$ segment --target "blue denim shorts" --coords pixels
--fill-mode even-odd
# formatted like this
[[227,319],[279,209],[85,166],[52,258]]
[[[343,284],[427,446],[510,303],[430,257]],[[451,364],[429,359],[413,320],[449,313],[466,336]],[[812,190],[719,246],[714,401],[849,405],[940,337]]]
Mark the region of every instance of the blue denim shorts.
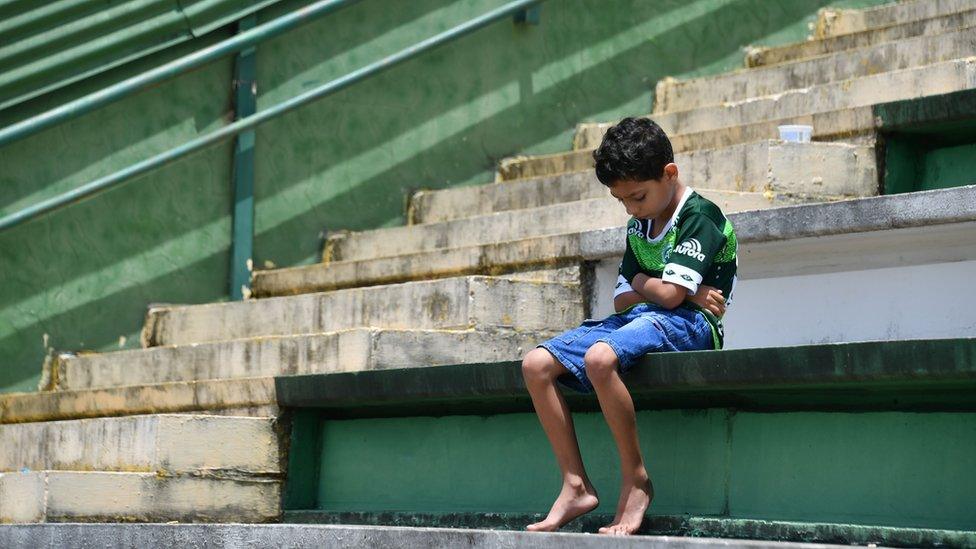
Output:
[[711,326],[701,312],[683,308],[669,310],[651,303],[641,303],[623,312],[611,315],[601,320],[586,320],[579,327],[565,332],[538,345],[551,353],[572,375],[561,375],[557,381],[579,392],[589,393],[594,390],[587,376],[584,360],[585,353],[597,342],[607,343],[616,353],[619,363],[619,371],[624,374],[646,354],[656,352],[714,349]]

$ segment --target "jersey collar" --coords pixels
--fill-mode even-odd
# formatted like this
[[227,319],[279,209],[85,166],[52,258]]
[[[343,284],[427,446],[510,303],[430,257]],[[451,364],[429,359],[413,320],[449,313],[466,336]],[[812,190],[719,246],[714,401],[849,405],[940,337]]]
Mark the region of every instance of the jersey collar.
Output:
[[648,242],[655,243],[660,242],[667,234],[675,224],[683,207],[688,199],[694,191],[690,186],[686,186],[686,189],[674,212],[666,225],[655,238],[651,238],[653,226],[653,219],[646,219],[648,226],[648,230],[645,237]]

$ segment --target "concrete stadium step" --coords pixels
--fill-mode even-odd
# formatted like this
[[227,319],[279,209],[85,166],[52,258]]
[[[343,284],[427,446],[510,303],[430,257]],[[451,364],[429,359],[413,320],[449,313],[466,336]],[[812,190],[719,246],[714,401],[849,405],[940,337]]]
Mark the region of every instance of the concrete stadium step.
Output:
[[477,245],[459,248],[443,249],[373,259],[333,262],[281,269],[254,271],[252,281],[252,292],[255,297],[282,296],[349,288],[467,275],[499,275],[505,273],[514,273],[506,276],[521,276],[524,269],[565,266],[578,271],[582,257],[579,253],[579,235],[588,233],[574,233],[563,235],[550,235],[513,241]]
[[280,514],[280,481],[275,479],[243,478],[231,481],[196,477],[168,477],[153,473],[113,472],[37,471],[33,472],[0,473],[0,522],[85,522],[98,521],[127,522],[138,521],[161,522],[173,521],[194,522],[267,522],[276,520]]
[[[736,228],[742,260],[739,271],[740,279],[750,279],[890,267],[882,258],[889,256],[899,257],[913,265],[926,262],[965,261],[972,250],[966,235],[976,221],[976,186],[959,188],[736,213],[728,216]],[[624,250],[624,229],[623,225],[610,228],[560,234],[446,250],[436,250],[389,258],[334,263],[286,269],[256,272],[253,287],[257,295],[319,291],[338,286],[366,286],[396,279],[428,278],[452,276],[462,273],[502,272],[544,262],[551,266],[612,263],[614,270]],[[587,271],[587,295],[602,302],[612,287],[604,288],[599,269],[595,277]],[[589,315],[598,315],[599,305],[591,300]],[[828,263],[821,260],[828,249],[835,260]],[[910,250],[905,250],[905,242],[914,242]],[[911,233],[924,230],[929,237]]]
[[898,2],[867,9],[841,9],[825,8],[820,11],[815,29],[815,38],[826,38],[854,33],[948,15],[957,12],[976,9],[976,0],[915,0]]
[[513,280],[488,277],[462,277],[447,279],[342,290],[330,292],[238,302],[180,306],[160,306],[150,308],[143,330],[142,339],[144,346],[178,345],[265,336],[312,334],[361,327],[396,329],[478,329],[557,330],[577,324],[582,319],[583,311],[579,284]]
[[411,225],[435,223],[505,211],[529,208],[608,196],[609,192],[596,178],[592,170],[587,170],[510,182],[451,188],[433,191],[423,190],[412,195],[408,211],[408,220]]
[[278,414],[273,377],[250,378],[208,380],[71,391],[50,391],[0,394],[0,424],[35,422],[103,417],[166,413],[192,413],[196,414],[270,417]]
[[[899,524],[921,529],[972,530],[976,513],[976,479],[966,474],[976,463],[976,338],[884,341],[655,354],[644,358],[623,376],[633,397],[639,428],[668,443],[668,452],[657,452],[650,474],[660,480],[649,515],[699,515],[788,521],[813,520],[871,528],[880,524]],[[326,495],[294,510],[357,512],[375,516],[388,511],[423,515],[470,510],[528,514],[546,510],[559,483],[550,452],[526,393],[519,361],[502,364],[444,366],[413,371],[395,370],[285,377],[278,380],[278,400],[285,409],[318,415],[318,422],[292,432],[292,451],[317,452],[320,475],[317,488],[307,475],[288,487]],[[613,438],[607,430],[597,397],[564,391],[581,441],[600,464],[592,480],[600,492],[617,488]],[[882,472],[865,454],[866,447],[887,458]],[[309,433],[327,431],[331,444],[315,444]],[[613,513],[615,500],[605,498],[595,513]],[[826,501],[803,496],[819,490],[839,496]],[[930,448],[944,440],[955,440],[936,453]],[[466,482],[464,491],[445,489]],[[893,496],[878,500],[879,490]]]
[[969,63],[955,60],[918,68],[895,71],[800,89],[787,91],[781,94],[685,111],[656,114],[651,116],[669,134],[684,135],[744,125],[764,120],[773,120],[824,112],[835,111],[924,96],[937,95],[967,89],[976,82]]
[[[602,228],[625,224],[629,217],[616,199],[608,196],[603,198],[588,199],[517,210],[505,211],[484,215],[429,224],[405,226],[334,235],[327,242],[323,257],[328,258],[327,263],[391,257],[419,252],[463,247],[575,231]],[[731,211],[737,211],[769,207],[773,201],[759,193],[748,193],[702,189],[702,194]]]
[[[478,528],[444,528],[389,526],[365,526],[341,524],[18,524],[0,526],[0,547],[113,547],[168,548],[188,545],[229,549],[249,549],[255,547],[277,547],[343,549],[374,549],[378,547],[396,547],[410,549],[454,549],[461,547],[476,549],[508,549],[516,547],[531,547],[537,549],[593,549],[631,547],[646,549],[719,549],[741,548],[762,549],[806,549],[849,548],[850,544],[834,545],[705,537],[688,529],[689,538],[665,535],[641,536],[625,539],[619,537],[562,532],[532,532]],[[765,522],[753,521],[737,521],[738,528],[754,527],[753,531],[758,532],[768,528]],[[717,525],[700,531],[717,536],[723,534]],[[803,532],[804,525],[795,523],[794,531]],[[824,525],[815,532],[827,531],[833,525]],[[890,539],[930,539],[917,536]],[[697,526],[709,519],[700,519],[693,523]],[[957,537],[950,540],[971,538]]]
[[516,359],[539,342],[555,334],[548,332],[528,332],[469,330],[460,331],[355,329],[341,332],[296,336],[266,337],[178,346],[154,347],[148,349],[83,355],[61,354],[55,361],[54,390],[75,390],[207,379],[222,379],[429,366],[448,364],[490,362]]
[[[686,181],[711,190],[752,192],[766,190],[790,194],[810,195],[861,196],[875,194],[878,185],[872,147],[817,143],[791,144],[771,140],[716,150],[695,151],[676,154],[675,159]],[[504,163],[509,168],[498,170],[501,183],[433,191],[422,191],[413,196],[411,211],[415,220],[420,223],[440,222],[503,211],[537,207],[578,200],[608,196],[608,189],[598,181],[592,169],[593,163],[583,155],[566,157],[554,155],[551,167],[540,166],[545,172],[557,174],[523,178],[520,169],[524,164]],[[579,172],[561,173],[555,171],[566,168],[566,158],[585,163]]]
[[483,243],[504,241],[563,232],[577,228],[581,230],[613,226],[626,222],[627,214],[613,198],[607,197],[581,200],[547,206],[502,212],[430,224],[394,227],[359,232],[332,234],[325,244],[323,255],[327,263],[389,257],[438,249],[464,247]]
[[[976,88],[976,58],[967,58],[914,69],[848,81],[851,90],[843,93],[858,94],[856,101],[861,102],[872,93],[876,95],[865,104],[819,112],[810,112],[754,121],[692,133],[670,135],[674,151],[683,151],[727,147],[735,144],[773,138],[778,135],[778,126],[784,124],[804,124],[813,126],[813,139],[825,141],[843,139],[872,133],[877,126],[873,110],[875,106],[896,101],[919,100]],[[603,135],[613,123],[579,124],[574,140],[575,151],[566,155],[579,163],[598,146]],[[789,105],[787,112],[794,112],[808,100],[814,109],[817,104],[810,92],[796,91],[778,97],[757,99],[758,109],[765,108],[768,115],[776,116],[778,105]],[[539,168],[520,164],[539,164],[538,157],[528,157],[509,169],[525,173],[535,173]],[[650,118],[668,123],[668,117],[651,114]],[[723,109],[705,108],[705,111],[720,113]],[[732,106],[724,110],[734,111],[740,107]]]
[[238,478],[248,475],[279,476],[281,471],[278,440],[271,418],[230,417],[168,414],[0,425],[0,472],[16,472],[26,470],[146,472],[167,475],[191,475],[215,478]]
[[[675,161],[685,181],[691,185],[717,191],[771,192],[788,196],[846,197],[877,195],[878,185],[874,147],[836,143],[788,143],[776,140],[763,140],[724,148],[689,151],[675,154]],[[442,205],[457,204],[456,209],[462,213],[480,206],[474,202],[490,195],[503,205],[514,203],[525,189],[530,196],[534,190],[547,184],[573,185],[573,193],[582,194],[595,188],[602,193],[607,192],[595,177],[591,154],[560,154],[534,157],[534,161],[520,163],[517,168],[510,162],[506,171],[499,170],[500,177],[505,178],[541,173],[554,173],[572,162],[586,163],[584,172],[574,178],[565,175],[507,182],[483,187],[478,193],[464,193],[464,189],[452,189]],[[565,191],[561,189],[553,193],[555,203]]]
[[976,2],[972,2],[974,8],[920,20],[915,20],[891,26],[869,29],[853,33],[775,47],[754,47],[748,49],[745,58],[745,66],[751,68],[774,65],[828,54],[926,35],[941,34],[976,25]]
[[741,70],[720,75],[684,80],[665,78],[656,84],[654,114],[681,111],[781,93],[791,90],[858,78],[875,74],[923,66],[976,55],[976,29],[968,28],[934,36],[924,36],[772,66]]
[[[253,293],[258,296],[290,295],[356,286],[367,286],[392,282],[471,274],[501,273],[539,266],[577,265],[586,262],[620,256],[623,252],[623,222],[613,227],[556,234],[480,244],[457,248],[428,250],[393,257],[331,262],[322,264],[255,272],[252,284]],[[828,158],[808,157],[813,166],[841,170]],[[730,213],[733,224],[747,220],[759,212]],[[738,231],[740,245],[747,244],[753,239],[749,231]],[[817,184],[818,171],[812,171],[811,189]],[[765,210],[775,216],[777,209]],[[812,150],[797,146],[794,150]],[[777,170],[772,168],[772,174],[776,176]],[[777,185],[775,178],[769,184]],[[842,150],[850,146],[837,146]]]

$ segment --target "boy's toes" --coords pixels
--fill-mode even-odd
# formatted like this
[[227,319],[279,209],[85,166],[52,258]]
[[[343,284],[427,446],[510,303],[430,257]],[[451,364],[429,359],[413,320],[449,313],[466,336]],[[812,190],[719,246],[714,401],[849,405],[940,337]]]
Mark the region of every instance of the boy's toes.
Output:
[[530,524],[526,526],[526,530],[531,531],[551,531],[555,529],[545,521],[541,521],[536,523]]

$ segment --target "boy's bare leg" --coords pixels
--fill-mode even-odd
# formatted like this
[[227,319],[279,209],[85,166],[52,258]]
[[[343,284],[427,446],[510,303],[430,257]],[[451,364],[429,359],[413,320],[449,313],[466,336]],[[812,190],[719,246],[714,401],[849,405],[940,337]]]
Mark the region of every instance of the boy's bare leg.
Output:
[[619,362],[613,348],[600,341],[590,348],[584,358],[588,376],[596,391],[601,408],[615,440],[620,454],[622,479],[620,496],[614,522],[599,529],[599,533],[617,535],[632,535],[640,528],[644,514],[653,498],[653,488],[645,468],[638,441],[635,412],[632,397],[620,377],[617,368]]
[[544,348],[535,348],[523,358],[523,375],[541,424],[552,446],[562,474],[562,488],[547,517],[542,521],[528,525],[527,531],[554,531],[575,518],[596,508],[599,502],[596,491],[588,478],[584,469],[572,418],[564,398],[556,386],[556,378],[569,372]]

